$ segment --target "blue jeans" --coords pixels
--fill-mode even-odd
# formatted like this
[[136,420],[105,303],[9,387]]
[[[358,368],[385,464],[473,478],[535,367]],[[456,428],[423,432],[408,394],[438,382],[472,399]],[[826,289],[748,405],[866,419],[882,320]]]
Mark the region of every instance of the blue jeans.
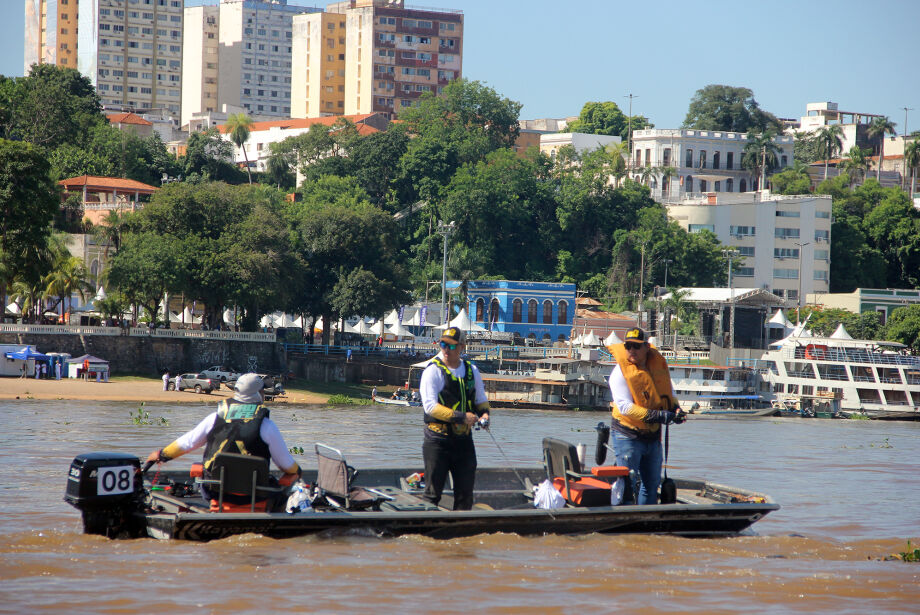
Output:
[[[615,429],[610,429],[616,456],[617,465],[624,466],[635,472],[641,480],[641,488],[638,494],[637,503],[641,505],[657,504],[658,490],[661,481],[662,461],[662,449],[660,439],[654,440],[645,440],[627,437]],[[636,493],[636,484],[633,483],[633,493]]]

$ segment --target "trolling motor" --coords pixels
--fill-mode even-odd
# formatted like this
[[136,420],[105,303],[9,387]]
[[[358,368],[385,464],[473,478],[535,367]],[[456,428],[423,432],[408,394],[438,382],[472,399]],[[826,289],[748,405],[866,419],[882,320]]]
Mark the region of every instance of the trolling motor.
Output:
[[97,452],[79,455],[71,462],[65,493],[64,500],[82,512],[84,533],[103,535],[111,538],[124,537],[137,537],[145,534],[145,530],[136,513],[143,513],[146,496],[139,459],[135,456],[122,453]]

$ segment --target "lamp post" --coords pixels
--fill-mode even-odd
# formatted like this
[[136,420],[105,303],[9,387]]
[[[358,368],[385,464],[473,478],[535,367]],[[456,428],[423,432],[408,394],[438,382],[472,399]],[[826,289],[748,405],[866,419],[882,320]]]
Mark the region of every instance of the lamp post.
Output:
[[632,128],[631,130],[632,110],[632,99],[639,97],[630,93],[626,96],[629,100],[628,130],[627,147],[628,145],[628,154],[627,165],[629,169],[632,169],[632,141],[631,136]]
[[735,323],[734,312],[734,297],[732,281],[732,259],[740,253],[734,249],[722,249],[722,254],[728,258],[728,284],[730,291],[730,311],[729,320],[730,334],[729,343],[730,355],[733,354],[734,348],[734,327]]
[[444,319],[441,324],[446,324],[448,321],[446,310],[446,273],[447,253],[448,237],[456,231],[456,226],[454,220],[447,224],[439,220],[437,231],[444,236],[443,247],[442,276],[441,309],[441,314]]
[[671,259],[664,259],[665,270],[664,281],[664,288],[666,289],[668,288],[667,284],[668,274],[668,264],[674,261]]
[[811,242],[796,242],[793,244],[799,247],[799,256],[798,279],[799,283],[798,286],[797,309],[797,319],[796,324],[800,324],[800,311],[802,304],[802,294],[803,290],[802,277],[802,263],[804,248],[805,246],[810,245]]

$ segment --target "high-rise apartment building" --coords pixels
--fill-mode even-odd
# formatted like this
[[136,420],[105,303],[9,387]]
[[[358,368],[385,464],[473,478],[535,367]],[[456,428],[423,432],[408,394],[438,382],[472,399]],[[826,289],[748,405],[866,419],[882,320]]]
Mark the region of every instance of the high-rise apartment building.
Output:
[[311,118],[344,114],[346,62],[346,18],[343,14],[323,12],[296,16],[293,20],[293,31],[291,116],[297,118]]
[[[177,119],[180,111],[183,13],[183,0],[67,0],[76,11],[78,19],[77,52],[77,68],[93,83],[104,107],[130,110],[161,109]],[[57,0],[60,8],[65,0]],[[62,65],[63,58],[58,58],[58,64]]]
[[225,109],[239,108],[256,117],[291,117],[291,82],[292,18],[296,15],[321,11],[316,8],[287,5],[287,0],[222,0],[218,6],[186,8],[187,29],[183,68],[187,80],[201,83],[188,84],[182,95],[182,124],[186,124],[193,115]]
[[63,67],[77,68],[76,54],[77,46],[77,22],[78,0],[25,0],[24,55],[24,75],[28,75],[32,65],[46,63],[59,65]]
[[[462,72],[463,16],[462,11],[405,8],[402,0],[347,0],[327,5],[327,17],[310,19],[301,18],[303,26],[296,31],[296,36],[303,36],[306,40],[295,44],[292,59],[292,115],[385,113],[394,119],[401,109],[412,106],[424,92],[438,93],[449,81],[460,77]],[[339,63],[344,59],[344,76]]]

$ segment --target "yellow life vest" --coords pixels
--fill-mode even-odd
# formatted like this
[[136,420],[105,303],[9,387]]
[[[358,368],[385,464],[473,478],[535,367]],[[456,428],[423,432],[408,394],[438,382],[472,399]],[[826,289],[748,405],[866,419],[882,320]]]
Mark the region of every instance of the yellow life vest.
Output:
[[674,399],[669,371],[666,360],[653,346],[649,346],[646,369],[641,369],[629,361],[624,343],[609,345],[608,350],[617,362],[626,380],[634,401],[627,413],[621,412],[616,403],[611,404],[613,419],[626,428],[645,434],[653,434],[661,429],[658,423],[652,424],[645,422],[649,410],[669,410],[674,404]]

